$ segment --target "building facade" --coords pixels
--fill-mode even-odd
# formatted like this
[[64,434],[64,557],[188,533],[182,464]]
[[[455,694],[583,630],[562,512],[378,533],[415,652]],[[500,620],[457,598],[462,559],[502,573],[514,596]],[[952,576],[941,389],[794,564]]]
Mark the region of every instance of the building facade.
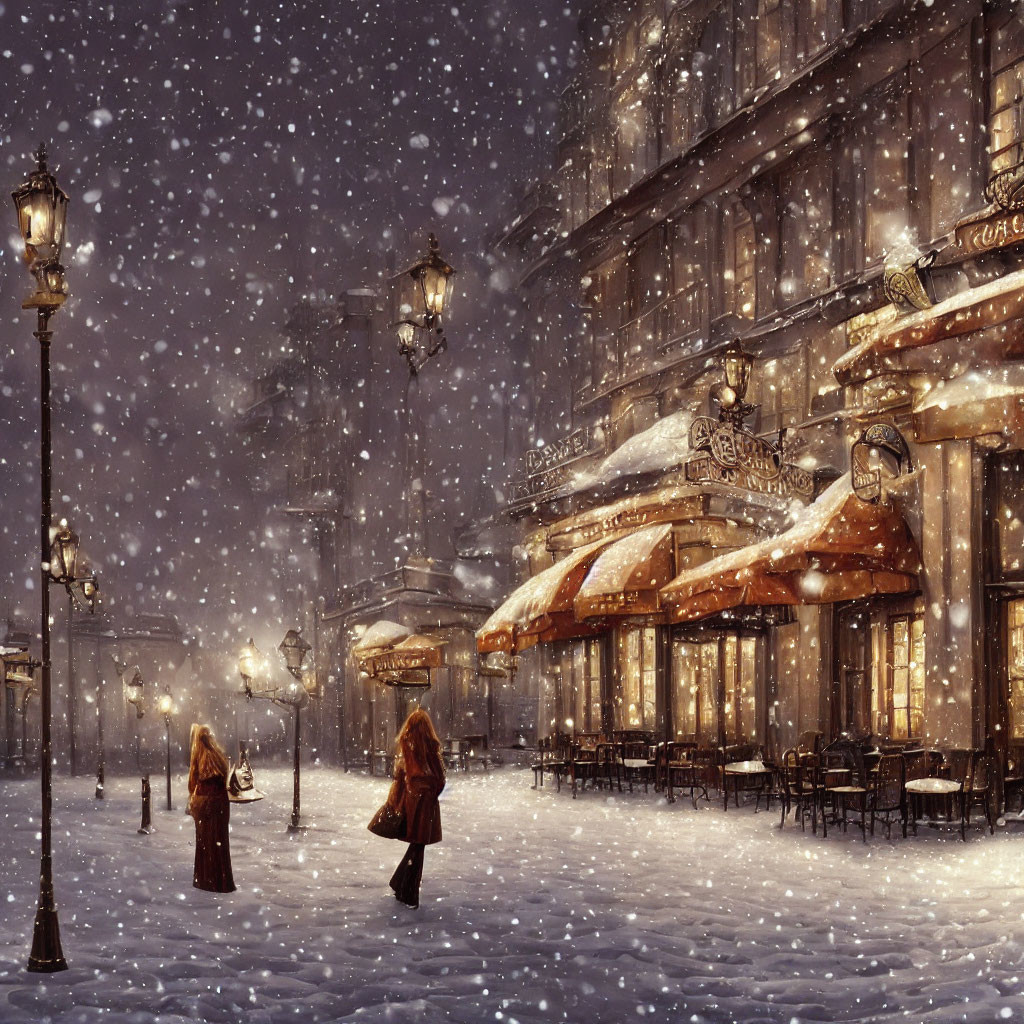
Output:
[[[253,383],[252,399],[238,420],[253,457],[253,499],[262,510],[262,552],[275,594],[280,595],[282,621],[276,628],[301,625],[312,646],[316,685],[310,712],[305,715],[306,740],[316,756],[348,765],[373,765],[370,753],[390,751],[409,695],[361,672],[355,649],[371,627],[384,620],[442,641],[443,663],[431,669],[430,689],[417,689],[416,698],[430,710],[444,738],[487,733],[489,721],[497,730],[509,715],[487,703],[487,685],[478,678],[474,633],[492,607],[479,591],[490,589],[501,562],[471,529],[458,529],[437,499],[449,487],[441,460],[434,461],[431,442],[447,435],[435,425],[439,411],[432,389],[448,370],[443,354],[418,374],[410,374],[389,324],[400,317],[385,308],[389,295],[356,288],[332,300],[323,297],[301,301],[288,313],[282,345]],[[270,651],[279,639],[268,624],[256,643]],[[259,708],[248,712],[242,728],[251,733]]]
[[[551,174],[531,191],[501,244],[520,264],[524,301],[534,313],[523,336],[534,410],[521,427],[530,453],[513,480],[508,513],[520,526],[521,585],[478,634],[480,650],[518,655],[523,684],[539,700],[538,731],[634,731],[711,743],[754,742],[784,749],[806,730],[965,746],[1024,744],[1024,606],[1021,602],[1021,316],[1024,15],[1018,2],[792,0],[614,1],[588,4],[580,21],[581,59],[564,96],[561,138]],[[734,379],[744,357],[752,360],[744,394]]]

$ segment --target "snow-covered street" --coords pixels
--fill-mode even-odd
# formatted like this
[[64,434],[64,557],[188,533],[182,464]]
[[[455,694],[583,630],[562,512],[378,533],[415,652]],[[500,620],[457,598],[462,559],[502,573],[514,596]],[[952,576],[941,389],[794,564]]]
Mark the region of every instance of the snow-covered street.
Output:
[[385,780],[313,768],[303,774],[304,811],[316,827],[299,840],[286,835],[291,774],[255,767],[266,801],[233,810],[233,859],[238,892],[220,897],[191,888],[192,819],[162,809],[162,786],[154,781],[156,835],[138,836],[137,782],[114,780],[106,803],[93,801],[91,778],[57,779],[54,829],[57,896],[69,972],[34,976],[23,971],[36,894],[36,782],[4,780],[3,887],[0,958],[0,1021],[15,1022],[352,1021],[621,1021],[641,1018],[688,1021],[996,1021],[1024,1014],[1023,840],[1018,826],[960,840],[924,829],[918,839],[862,842],[853,832],[823,840],[790,825],[780,833],[776,815],[679,802],[669,807],[656,795],[587,793],[574,802],[567,789],[531,791],[529,772],[511,770],[452,776],[442,802],[446,841],[428,850],[420,910],[398,906],[385,885],[402,847],[368,834],[364,825],[387,791]]

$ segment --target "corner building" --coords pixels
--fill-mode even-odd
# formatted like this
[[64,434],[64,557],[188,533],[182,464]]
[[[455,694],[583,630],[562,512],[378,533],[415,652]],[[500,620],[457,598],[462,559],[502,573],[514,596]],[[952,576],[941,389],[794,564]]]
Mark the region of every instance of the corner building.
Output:
[[478,633],[478,648],[492,658],[516,655],[522,684],[538,697],[538,732],[637,733],[712,744],[756,743],[782,750],[808,730],[832,739],[845,731],[947,746],[1024,746],[1024,332],[1024,5],[1012,2],[785,0],[678,2],[589,3],[580,21],[580,61],[563,97],[561,138],[550,173],[530,190],[499,244],[520,269],[527,324],[521,339],[533,413],[520,424],[528,460],[512,470],[508,511],[520,529],[521,583]]

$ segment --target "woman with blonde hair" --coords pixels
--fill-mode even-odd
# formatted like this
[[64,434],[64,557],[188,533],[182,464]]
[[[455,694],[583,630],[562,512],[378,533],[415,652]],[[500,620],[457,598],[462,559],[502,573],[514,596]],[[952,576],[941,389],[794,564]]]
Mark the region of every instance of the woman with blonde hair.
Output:
[[190,732],[189,812],[195,820],[196,844],[193,885],[197,888],[214,892],[231,892],[235,890],[230,859],[229,840],[229,799],[227,790],[228,762],[226,755],[216,741],[208,725],[193,724]]
[[414,908],[418,906],[425,845],[441,842],[442,835],[438,797],[445,785],[445,775],[440,742],[428,713],[423,708],[416,708],[408,717],[397,737],[397,754],[394,772],[394,781],[388,800],[394,810],[402,812],[405,820],[405,840],[411,845],[389,881],[398,901]]

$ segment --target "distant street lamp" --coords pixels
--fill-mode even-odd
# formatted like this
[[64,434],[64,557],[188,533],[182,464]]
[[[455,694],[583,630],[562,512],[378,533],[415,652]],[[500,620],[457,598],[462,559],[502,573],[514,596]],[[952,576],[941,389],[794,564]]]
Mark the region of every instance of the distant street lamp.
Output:
[[392,326],[396,328],[399,340],[399,353],[405,357],[412,375],[416,375],[425,363],[447,347],[442,318],[449,303],[449,279],[456,271],[441,257],[437,238],[431,233],[429,237],[427,254],[422,257],[398,278],[398,318]]
[[36,282],[36,292],[22,303],[24,309],[36,309],[37,319],[35,334],[40,350],[40,382],[41,576],[41,799],[40,892],[27,968],[33,972],[57,972],[68,968],[63,954],[53,888],[52,854],[51,701],[50,614],[48,584],[52,518],[51,503],[50,342],[49,318],[66,302],[67,287],[60,258],[65,238],[68,198],[47,168],[46,148],[41,145],[35,155],[38,166],[12,194],[24,247],[24,258]]
[[279,652],[285,660],[288,671],[297,679],[302,679],[303,673],[303,663],[311,647],[301,636],[301,629],[289,629],[278,647]]
[[164,716],[166,739],[166,789],[167,811],[173,810],[172,799],[170,736],[171,719],[175,710],[173,701],[170,691],[169,685],[165,685],[165,692],[160,698],[158,704],[158,711]]
[[50,574],[52,582],[65,586],[68,595],[67,618],[68,696],[69,752],[70,774],[75,775],[77,770],[76,737],[77,690],[74,669],[73,633],[74,608],[76,604],[91,614],[95,613],[98,590],[98,577],[94,574],[78,575],[80,568],[80,538],[69,526],[66,519],[61,521],[50,544]]
[[743,351],[739,339],[734,339],[725,350],[722,357],[725,381],[715,386],[715,393],[720,405],[719,419],[723,422],[728,422],[738,429],[742,427],[745,420],[756,407],[744,401],[749,384],[750,375],[754,359],[752,355]]
[[241,652],[238,663],[239,672],[243,680],[242,694],[250,700],[254,698],[266,699],[279,706],[290,708],[294,714],[293,790],[293,806],[288,831],[293,833],[304,831],[305,827],[300,824],[300,710],[308,704],[310,697],[316,693],[316,673],[304,673],[303,663],[311,647],[300,637],[301,630],[290,629],[278,648],[294,680],[281,689],[269,680],[269,666],[251,638]]
[[407,361],[409,373],[404,399],[403,417],[406,422],[406,493],[405,497],[409,553],[412,559],[423,559],[426,554],[426,496],[423,481],[423,430],[416,413],[412,392],[420,371],[429,361],[447,348],[443,319],[450,307],[450,279],[455,271],[441,256],[437,239],[432,232],[429,236],[427,254],[392,280],[392,300],[398,317],[392,325],[396,330],[399,343],[398,351]]
[[145,715],[145,684],[140,668],[136,665],[130,665],[115,658],[114,662],[118,673],[121,678],[124,697],[126,704],[135,708],[136,724],[135,744],[136,748],[136,769],[141,772],[141,737],[138,723]]

